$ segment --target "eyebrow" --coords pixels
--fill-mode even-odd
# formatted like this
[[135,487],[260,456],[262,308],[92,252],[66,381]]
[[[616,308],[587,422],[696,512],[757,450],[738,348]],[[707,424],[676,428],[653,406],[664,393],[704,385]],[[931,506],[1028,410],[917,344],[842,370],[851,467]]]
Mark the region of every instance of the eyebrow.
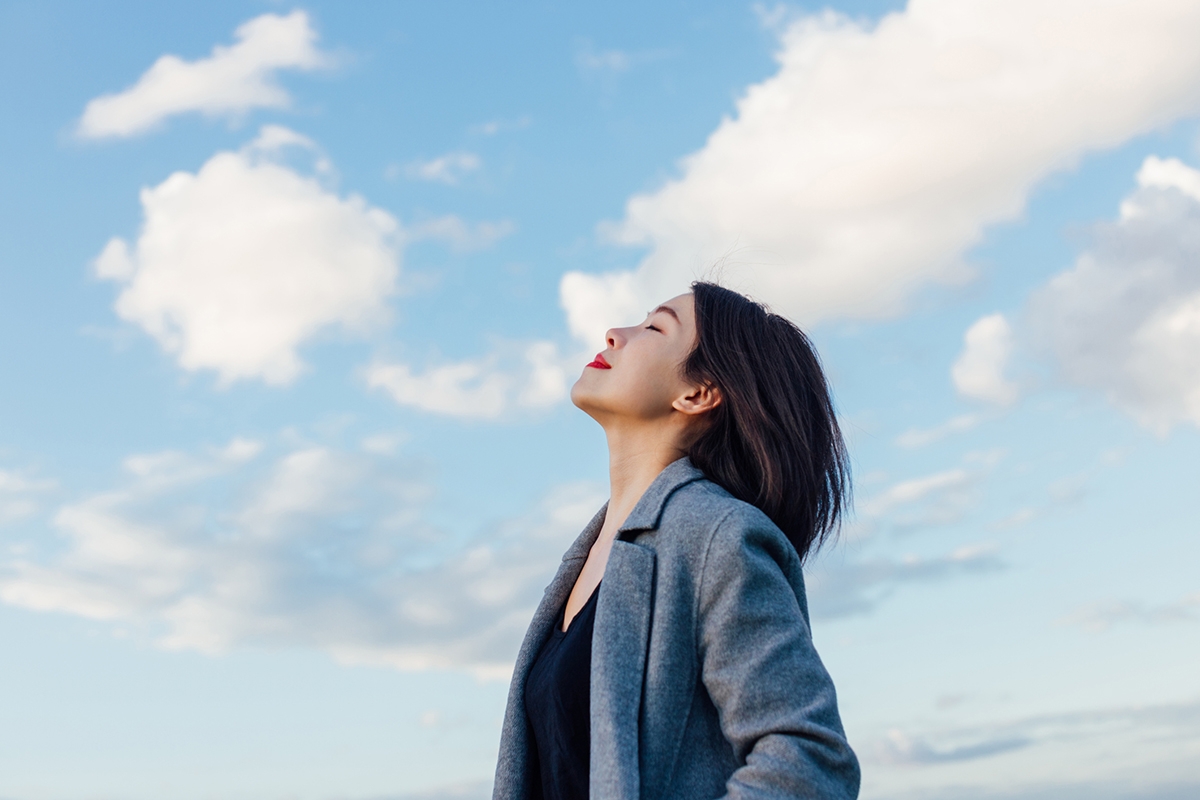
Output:
[[672,308],[664,304],[649,312],[651,316],[656,313],[661,312],[667,313],[675,319],[676,323],[682,324],[676,311]]

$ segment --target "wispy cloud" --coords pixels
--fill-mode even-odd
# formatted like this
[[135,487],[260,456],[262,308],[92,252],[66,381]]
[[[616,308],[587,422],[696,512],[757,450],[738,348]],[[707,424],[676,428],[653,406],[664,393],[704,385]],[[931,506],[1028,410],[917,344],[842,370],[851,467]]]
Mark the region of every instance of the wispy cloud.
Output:
[[1060,625],[1077,626],[1093,632],[1103,632],[1118,624],[1124,623],[1143,624],[1155,624],[1181,622],[1194,622],[1200,620],[1200,591],[1172,603],[1154,604],[1132,601],[1111,601],[1095,603],[1076,610],[1059,620]]
[[662,48],[635,50],[628,50],[616,48],[600,48],[588,40],[580,40],[575,49],[575,64],[585,74],[611,78],[648,63],[662,60],[671,56],[671,50]]
[[540,409],[555,405],[567,396],[567,363],[579,363],[580,358],[563,359],[555,343],[543,342],[503,345],[484,358],[440,364],[418,371],[408,364],[381,362],[367,368],[366,378],[368,386],[386,391],[398,404],[441,415],[475,419],[497,419],[517,409]]
[[32,477],[27,471],[22,470],[0,469],[0,524],[13,521],[30,516],[38,510],[44,493],[56,487],[55,481],[43,478]]
[[934,495],[942,495],[950,491],[960,489],[972,481],[972,475],[961,467],[921,477],[904,480],[894,484],[865,503],[863,512],[875,516],[888,513],[898,506],[917,502]]
[[287,15],[265,14],[243,24],[235,30],[236,43],[231,46],[216,45],[209,57],[189,62],[174,55],[163,55],[129,88],[119,93],[99,96],[88,103],[78,125],[78,134],[84,138],[126,137],[144,133],[171,116],[196,111],[211,116],[241,115],[255,108],[284,108],[290,105],[290,95],[274,81],[276,73],[285,69],[310,70],[328,65],[332,60],[315,46],[317,36],[305,11],[295,11]]
[[978,544],[959,548],[945,556],[930,558],[911,556],[900,558],[881,557],[859,560],[839,561],[837,556],[828,556],[818,561],[809,572],[808,587],[814,617],[833,619],[869,613],[904,584],[937,582],[963,575],[994,572],[1003,569],[1005,565],[991,545]]
[[22,552],[0,558],[0,600],[24,608],[73,614],[147,633],[163,648],[218,654],[238,646],[309,647],[326,651],[341,662],[385,665],[403,669],[451,668],[490,678],[506,675],[527,622],[564,549],[603,502],[599,488],[581,483],[557,487],[526,514],[464,539],[427,522],[425,509],[434,491],[419,466],[365,452],[348,452],[306,444],[266,457],[270,449],[250,440],[235,440],[227,446],[199,453],[167,452],[129,457],[123,485],[64,504],[52,516],[58,542],[35,537]]
[[[1194,701],[1146,706],[1105,708],[1028,716],[1006,721],[954,727],[934,727],[918,730],[893,729],[865,750],[865,755],[882,763],[918,766],[987,759],[1019,751],[1072,743],[1095,743],[1110,753],[1123,750],[1136,753],[1135,746],[1152,748],[1171,742],[1176,752],[1189,752],[1200,740],[1200,705]],[[1032,791],[1027,795],[1009,788],[997,791],[995,787],[961,787],[959,796],[1022,798],[1087,797],[1085,792],[1073,792],[1071,771],[1062,770],[1059,794]],[[1105,771],[1100,764],[1091,764],[1089,778],[1094,779]],[[1152,762],[1143,762],[1143,772],[1154,773]],[[1137,797],[1157,797],[1145,788]],[[925,796],[948,797],[944,794],[927,792]],[[1120,767],[1122,758],[1107,759]],[[1167,776],[1153,775],[1159,783]],[[1113,781],[1112,786],[1120,786],[1121,781]],[[1120,776],[1128,781],[1129,773]],[[1114,792],[1111,797],[1124,796]]]
[[448,185],[457,185],[467,175],[479,170],[483,164],[481,157],[472,152],[451,152],[429,160],[419,160],[410,162],[401,168],[394,165],[388,168],[387,177],[394,178],[402,174],[410,179],[442,183]]
[[494,119],[474,125],[469,128],[470,133],[486,136],[493,136],[502,132],[519,130],[529,127],[532,123],[532,118],[527,115],[509,119]]
[[410,794],[401,795],[387,800],[487,800],[492,797],[492,781],[475,781],[463,783],[455,783],[429,790]]
[[624,72],[629,69],[634,60],[630,53],[618,49],[598,50],[589,42],[581,45],[576,51],[576,63],[580,68],[590,71]]
[[916,449],[933,443],[953,435],[974,429],[984,418],[978,414],[962,414],[954,417],[939,425],[926,429],[910,428],[895,438],[895,445],[907,449]]
[[939,746],[930,743],[927,739],[916,737],[899,730],[893,730],[888,733],[885,751],[889,760],[902,763],[929,764],[978,759],[1007,752],[1029,746],[1033,740],[1024,736],[1004,736]]
[[439,217],[416,221],[408,227],[408,238],[413,241],[432,240],[444,242],[455,252],[462,253],[488,249],[502,239],[512,234],[517,228],[510,220],[488,221],[470,223],[455,215],[445,215]]

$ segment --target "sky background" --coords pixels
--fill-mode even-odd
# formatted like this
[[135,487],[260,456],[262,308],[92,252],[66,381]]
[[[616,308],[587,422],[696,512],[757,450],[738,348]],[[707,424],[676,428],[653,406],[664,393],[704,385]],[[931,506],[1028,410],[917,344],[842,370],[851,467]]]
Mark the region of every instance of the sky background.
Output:
[[856,510],[840,539],[807,566],[815,641],[837,685],[846,731],[863,764],[865,800],[1182,800],[1200,795],[1200,437],[1200,6],[1189,0],[919,0],[778,5],[723,3],[136,3],[0,3],[0,798],[111,798],[487,798],[511,663],[531,612],[565,548],[607,496],[602,432],[565,397],[609,325],[628,324],[696,278],[715,275],[797,320],[813,335],[831,379],[856,471]]

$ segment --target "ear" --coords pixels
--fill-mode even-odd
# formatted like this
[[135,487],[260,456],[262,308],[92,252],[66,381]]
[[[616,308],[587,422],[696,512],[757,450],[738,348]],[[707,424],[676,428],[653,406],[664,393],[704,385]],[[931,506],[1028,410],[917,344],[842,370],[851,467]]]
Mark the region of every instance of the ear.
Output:
[[671,404],[674,409],[688,415],[700,415],[712,410],[722,402],[722,396],[718,387],[707,383],[692,387],[688,394],[679,397]]

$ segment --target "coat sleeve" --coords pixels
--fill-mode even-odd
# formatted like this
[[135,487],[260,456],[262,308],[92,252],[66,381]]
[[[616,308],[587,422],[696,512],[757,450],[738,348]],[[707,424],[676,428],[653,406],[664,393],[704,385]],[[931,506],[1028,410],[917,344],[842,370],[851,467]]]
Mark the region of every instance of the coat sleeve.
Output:
[[721,728],[741,765],[727,781],[727,800],[766,800],[770,798],[809,798],[813,800],[854,800],[858,795],[860,776],[859,764],[845,737],[838,712],[834,687],[812,643],[799,558],[780,530],[763,515],[734,511],[721,520],[710,542],[701,574],[697,623],[702,680],[718,712]]

